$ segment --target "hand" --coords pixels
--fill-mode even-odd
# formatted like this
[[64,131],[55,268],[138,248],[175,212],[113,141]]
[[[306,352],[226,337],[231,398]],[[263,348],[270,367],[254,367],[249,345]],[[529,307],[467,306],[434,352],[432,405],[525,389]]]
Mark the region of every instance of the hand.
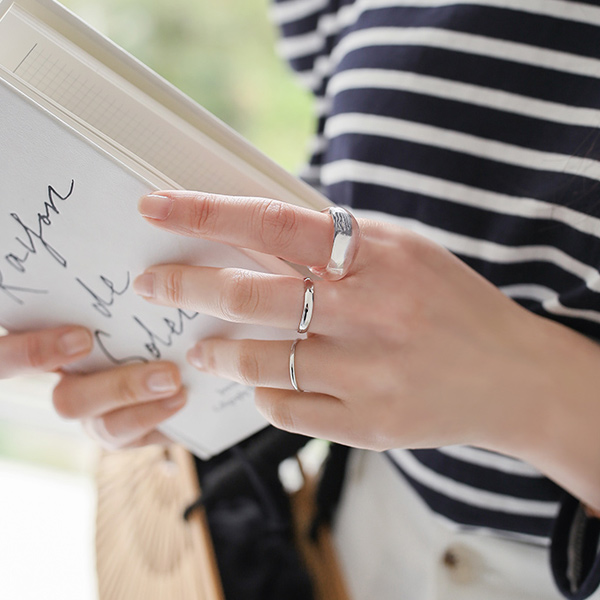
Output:
[[[292,392],[288,368],[290,342],[212,339],[200,341],[187,357],[199,369],[256,387],[256,405],[268,420],[277,427],[354,446],[380,450],[396,447],[433,447],[450,444],[472,444],[525,459],[594,509],[600,510],[600,437],[596,431],[600,420],[600,347],[575,331],[526,311],[442,247],[399,227],[362,220],[358,253],[349,274],[339,282],[315,281],[315,306],[308,338],[297,343],[296,370],[299,386],[312,393]],[[142,198],[139,211],[156,227],[183,235],[197,236],[278,256],[299,265],[324,266],[329,260],[333,230],[330,216],[263,199],[225,197],[191,192],[164,192]],[[273,325],[295,331],[303,306],[303,278],[253,273],[240,270],[163,265],[150,268],[134,282],[137,291],[153,303],[196,310],[232,321]]]
[[[155,429],[158,424],[178,411],[185,403],[185,393],[182,389],[178,371],[174,364],[157,362],[146,365],[133,365],[99,373],[84,375],[61,373],[61,379],[53,394],[55,409],[65,418],[81,419],[86,430],[106,448],[130,447],[151,443],[169,443],[168,439]],[[93,343],[91,333],[82,327],[67,326],[59,328],[0,336],[0,379],[39,372],[51,372],[83,358],[91,351]]]
[[53,392],[53,403],[58,413],[65,418],[81,420],[85,430],[106,449],[131,448],[151,444],[169,444],[171,440],[155,429],[159,424],[175,414],[185,405],[186,397],[176,365],[166,362],[152,362],[147,364],[132,364],[101,372],[86,374],[64,374]]
[[[442,247],[402,228],[363,220],[357,257],[348,276],[337,282],[315,281],[315,308],[308,338],[299,342],[295,356],[299,387],[312,393],[291,392],[288,368],[290,342],[210,339],[201,341],[189,354],[190,363],[202,370],[256,387],[256,407],[277,427],[361,447],[380,449],[468,443],[492,447],[524,435],[523,416],[540,410],[539,377],[548,354],[540,350],[545,321],[524,310]],[[224,197],[190,192],[162,192],[141,199],[140,211],[153,225],[179,234],[202,237],[278,256],[297,264],[319,266],[327,263],[331,249],[332,223],[329,215],[261,199]],[[255,273],[242,270],[163,265],[153,267],[135,281],[134,288],[151,302],[199,311],[232,321],[276,326],[293,331],[298,326],[303,300],[303,278]]]

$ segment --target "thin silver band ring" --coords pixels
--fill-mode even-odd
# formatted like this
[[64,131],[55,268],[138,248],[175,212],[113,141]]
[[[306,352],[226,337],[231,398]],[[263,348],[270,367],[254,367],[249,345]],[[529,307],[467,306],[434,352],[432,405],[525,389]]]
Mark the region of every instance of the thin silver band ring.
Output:
[[296,392],[301,392],[305,391],[298,387],[296,378],[295,357],[297,343],[301,340],[298,338],[293,341],[291,346],[289,360],[289,374],[291,383]]
[[304,304],[299,324],[297,330],[298,333],[303,334],[307,332],[311,322],[313,314],[314,302],[314,284],[311,278],[308,277],[304,279]]

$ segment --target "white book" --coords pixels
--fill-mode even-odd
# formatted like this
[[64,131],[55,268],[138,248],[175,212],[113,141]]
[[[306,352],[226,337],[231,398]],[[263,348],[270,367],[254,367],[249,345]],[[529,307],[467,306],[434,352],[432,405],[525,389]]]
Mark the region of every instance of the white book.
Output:
[[155,189],[194,189],[208,192],[268,197],[319,210],[329,205],[325,198],[275,164],[212,115],[53,0],[0,0],[0,291],[0,323],[11,332],[71,323],[88,326],[95,335],[95,347],[90,357],[74,366],[81,371],[104,369],[118,364],[165,359],[179,364],[189,397],[186,407],[162,426],[162,431],[203,458],[217,454],[266,425],[254,406],[253,389],[197,372],[185,362],[185,354],[198,338],[213,336],[293,339],[295,332],[236,325],[190,312],[150,305],[132,292],[131,281],[152,264],[170,262],[288,272],[293,268],[276,258],[240,251],[225,245],[174,236],[151,227],[137,214],[138,197]]

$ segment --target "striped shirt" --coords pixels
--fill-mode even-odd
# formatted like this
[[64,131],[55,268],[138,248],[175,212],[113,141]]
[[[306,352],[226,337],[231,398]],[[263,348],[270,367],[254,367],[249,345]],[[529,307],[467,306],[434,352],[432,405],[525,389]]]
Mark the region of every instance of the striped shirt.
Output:
[[[316,98],[319,125],[305,177],[337,203],[396,215],[399,223],[442,244],[525,308],[600,340],[600,5],[594,1],[530,0],[278,0],[271,11],[283,34],[278,48]],[[388,452],[391,459],[425,501],[440,516],[458,525],[545,544],[556,516],[561,490],[532,467],[512,458],[470,447],[451,447],[438,449]]]

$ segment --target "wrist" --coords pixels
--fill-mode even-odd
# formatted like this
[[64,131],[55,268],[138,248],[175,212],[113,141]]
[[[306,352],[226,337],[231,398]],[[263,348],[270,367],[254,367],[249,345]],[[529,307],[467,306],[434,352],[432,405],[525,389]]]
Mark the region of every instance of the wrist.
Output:
[[505,334],[508,341],[505,348],[503,360],[499,362],[502,372],[497,375],[496,393],[491,399],[492,410],[485,417],[484,437],[479,445],[491,450],[531,462],[531,456],[536,450],[550,444],[555,420],[549,410],[549,398],[557,395],[556,368],[557,355],[552,350],[552,346],[557,342],[554,322],[549,321],[518,307],[521,319],[513,319],[511,327],[505,327]]
[[594,512],[600,509],[600,346],[587,338],[557,323],[544,319],[536,334],[535,344],[538,350],[531,355],[529,385],[525,388],[532,397],[519,397],[518,422],[515,434],[507,436],[506,442],[500,442],[497,449],[529,462],[584,503]]

